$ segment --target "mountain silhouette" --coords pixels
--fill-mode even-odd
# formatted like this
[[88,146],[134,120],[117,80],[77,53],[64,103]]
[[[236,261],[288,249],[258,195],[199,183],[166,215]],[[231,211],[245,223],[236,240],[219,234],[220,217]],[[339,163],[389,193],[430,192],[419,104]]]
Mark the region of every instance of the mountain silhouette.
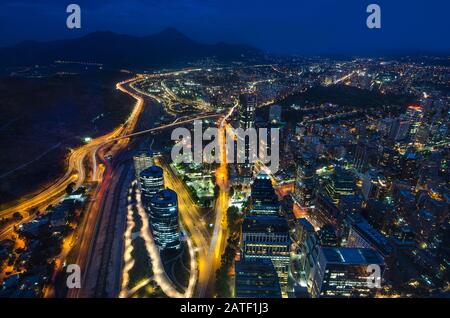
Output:
[[168,28],[160,32],[149,36],[139,37],[114,33],[109,31],[93,32],[79,38],[46,42],[24,41],[14,46],[0,49],[0,66],[18,66],[43,65],[52,63],[57,60],[103,63],[108,66],[140,68],[151,67],[167,67],[195,61],[208,57],[213,57],[222,62],[226,62],[251,58],[262,55],[261,51],[249,46],[220,43],[214,44],[205,44],[195,41],[173,28]]

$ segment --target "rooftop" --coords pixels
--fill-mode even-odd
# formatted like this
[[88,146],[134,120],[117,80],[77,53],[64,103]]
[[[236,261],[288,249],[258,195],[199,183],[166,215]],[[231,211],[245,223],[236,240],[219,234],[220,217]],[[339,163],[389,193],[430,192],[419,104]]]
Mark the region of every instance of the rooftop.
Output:
[[352,264],[356,265],[365,264],[383,264],[384,261],[380,254],[375,251],[376,250],[361,248],[356,248],[334,247],[321,247],[322,252],[326,259],[327,263],[340,264]]

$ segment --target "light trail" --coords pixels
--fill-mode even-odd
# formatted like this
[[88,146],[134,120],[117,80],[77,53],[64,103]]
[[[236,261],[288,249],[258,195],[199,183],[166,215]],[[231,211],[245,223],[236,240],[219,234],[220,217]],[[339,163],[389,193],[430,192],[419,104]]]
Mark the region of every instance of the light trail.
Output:
[[[119,298],[125,298],[129,296],[131,291],[128,289],[129,277],[129,272],[134,267],[135,261],[132,256],[133,247],[132,242],[132,230],[135,225],[133,214],[133,208],[130,202],[131,200],[132,188],[130,188],[128,196],[127,217],[126,229],[124,235],[124,265],[122,273],[121,292],[120,290]],[[132,182],[132,187],[136,185],[136,181]]]
[[[155,158],[155,163],[163,168],[165,185],[176,192],[178,197],[178,205],[179,213],[182,223],[189,234],[194,246],[190,246],[191,262],[191,272],[193,268],[196,273],[198,269],[197,282],[197,291],[196,295],[199,297],[203,297],[209,281],[209,277],[207,257],[209,241],[210,235],[206,227],[208,225],[198,221],[201,220],[201,214],[196,204],[192,199],[183,181],[176,175],[168,164],[164,161],[162,157]],[[196,259],[195,256],[197,256],[198,267],[192,261]]]
[[175,287],[166,274],[160,256],[159,251],[154,241],[150,231],[149,219],[142,205],[141,198],[141,194],[139,189],[137,189],[136,194],[136,198],[137,202],[136,204],[142,223],[140,234],[144,240],[147,252],[151,260],[152,268],[154,274],[154,278],[156,282],[161,288],[164,293],[169,297],[174,298],[183,298],[188,296],[177,291]]

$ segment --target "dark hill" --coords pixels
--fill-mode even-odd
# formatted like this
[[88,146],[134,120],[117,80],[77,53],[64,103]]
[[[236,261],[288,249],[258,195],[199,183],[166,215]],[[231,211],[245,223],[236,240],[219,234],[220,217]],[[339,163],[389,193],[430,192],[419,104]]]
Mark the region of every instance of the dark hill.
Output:
[[57,60],[92,62],[102,63],[108,66],[140,68],[153,67],[165,67],[174,66],[208,57],[215,57],[218,61],[225,62],[248,59],[261,56],[261,52],[257,49],[244,45],[234,45],[222,43],[214,44],[204,44],[194,41],[171,27],[159,33],[144,37],[140,37],[118,34],[109,31],[91,33],[79,38],[46,42],[26,41],[12,47],[0,48],[0,66],[4,67],[11,66],[24,66],[49,64]]

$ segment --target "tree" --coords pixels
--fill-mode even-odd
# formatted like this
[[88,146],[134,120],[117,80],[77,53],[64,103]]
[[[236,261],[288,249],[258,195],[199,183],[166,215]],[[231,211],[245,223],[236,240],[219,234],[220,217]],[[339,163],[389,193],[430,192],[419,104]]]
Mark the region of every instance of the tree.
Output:
[[73,182],[69,184],[66,188],[66,194],[70,195],[71,194],[72,194],[75,188],[75,185],[77,185]]
[[18,220],[22,220],[23,218],[22,214],[19,212],[15,212],[13,215],[14,218]]

